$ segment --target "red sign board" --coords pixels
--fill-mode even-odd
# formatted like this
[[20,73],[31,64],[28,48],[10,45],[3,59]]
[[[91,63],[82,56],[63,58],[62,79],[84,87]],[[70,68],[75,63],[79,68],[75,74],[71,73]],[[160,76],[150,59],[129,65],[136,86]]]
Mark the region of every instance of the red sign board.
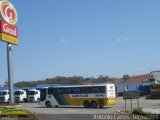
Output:
[[8,22],[5,22],[1,20],[0,21],[0,33],[4,33],[8,35],[12,36],[16,38],[18,38],[18,28],[17,27],[7,23]]

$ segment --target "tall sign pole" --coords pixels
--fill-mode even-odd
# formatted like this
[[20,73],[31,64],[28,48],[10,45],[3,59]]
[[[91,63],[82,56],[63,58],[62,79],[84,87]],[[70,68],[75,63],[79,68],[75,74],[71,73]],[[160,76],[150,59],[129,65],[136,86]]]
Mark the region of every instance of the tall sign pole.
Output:
[[16,10],[12,4],[7,0],[1,0],[0,3],[0,40],[5,41],[3,42],[7,42],[7,57],[8,73],[8,79],[9,95],[9,101],[10,105],[14,105],[14,98],[13,81],[13,74],[12,57],[12,48],[11,44],[13,44],[17,45],[18,43],[18,30],[16,26],[12,26],[15,24],[16,24],[18,18]]
[[8,70],[8,82],[9,92],[10,90],[9,95],[10,101],[10,105],[14,105],[14,97],[13,82],[13,72],[12,57],[12,47],[10,43],[8,43],[7,46],[7,56]]

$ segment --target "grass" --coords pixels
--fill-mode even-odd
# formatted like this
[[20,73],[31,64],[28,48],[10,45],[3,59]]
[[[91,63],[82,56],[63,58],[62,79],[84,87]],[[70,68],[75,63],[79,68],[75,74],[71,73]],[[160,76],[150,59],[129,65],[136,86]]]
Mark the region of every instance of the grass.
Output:
[[[8,106],[9,104],[9,102],[0,102],[0,107]],[[19,103],[14,103],[14,105],[19,105]]]
[[132,114],[142,116],[143,116],[145,120],[146,117],[146,119],[155,120],[160,120],[160,114],[152,114],[148,112],[143,112],[143,110],[141,108],[137,108],[133,110]]
[[133,109],[132,113],[131,111],[127,111],[121,110],[120,112],[125,115],[125,114],[130,116],[131,117],[130,120],[160,120],[160,114],[154,114],[147,112],[145,112],[141,109],[143,108],[137,108]]
[[13,116],[19,119],[16,120],[39,120],[34,116],[36,115],[34,115],[30,112],[26,110],[14,108],[11,108],[1,107],[0,110],[1,115],[5,117],[8,116]]

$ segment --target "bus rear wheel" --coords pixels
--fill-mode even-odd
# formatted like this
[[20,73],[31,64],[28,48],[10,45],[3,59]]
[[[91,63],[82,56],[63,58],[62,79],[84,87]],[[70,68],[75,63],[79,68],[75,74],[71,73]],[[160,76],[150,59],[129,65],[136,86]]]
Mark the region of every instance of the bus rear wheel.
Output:
[[50,101],[46,101],[46,107],[51,107],[51,102]]
[[97,108],[97,102],[96,101],[92,101],[90,104],[91,107],[93,108]]
[[88,101],[84,101],[83,106],[84,104],[84,108],[89,108],[90,106],[89,102]]
[[99,108],[103,108],[105,106],[99,106]]

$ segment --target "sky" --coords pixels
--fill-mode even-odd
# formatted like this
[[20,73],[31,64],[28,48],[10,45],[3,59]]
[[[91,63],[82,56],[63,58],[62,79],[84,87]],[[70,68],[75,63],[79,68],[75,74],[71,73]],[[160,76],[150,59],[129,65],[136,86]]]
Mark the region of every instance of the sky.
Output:
[[[19,45],[13,45],[12,60],[13,58],[13,72],[14,82],[23,81],[40,80],[52,77],[61,76],[72,76],[97,77],[101,75],[112,77],[121,77],[125,74],[133,75],[149,73],[151,71],[160,69],[160,57],[159,53],[160,47],[160,13],[159,15],[160,7],[159,8],[160,2],[159,0],[150,1],[152,0],[47,0],[43,1],[35,0],[9,0],[16,8],[18,15],[18,21],[16,25],[19,30]],[[0,81],[4,82],[8,79],[7,74],[7,54],[6,49],[7,43],[0,41]]]

